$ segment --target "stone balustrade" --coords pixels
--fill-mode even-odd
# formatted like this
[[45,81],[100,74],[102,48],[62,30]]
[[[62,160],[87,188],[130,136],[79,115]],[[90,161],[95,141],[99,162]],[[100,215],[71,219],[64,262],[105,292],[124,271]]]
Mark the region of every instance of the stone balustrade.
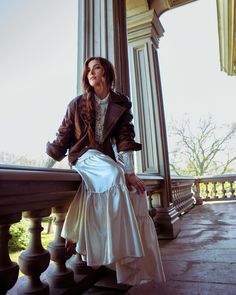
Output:
[[200,197],[202,201],[219,201],[236,200],[236,174],[231,174],[227,175],[223,175],[208,177],[200,177],[195,180],[194,191],[195,189],[195,194],[200,200]]
[[[79,254],[74,255],[71,259],[65,249],[65,241],[60,235],[62,227],[68,207],[76,192],[81,180],[79,174],[71,170],[59,169],[53,169],[33,168],[10,166],[0,166],[0,294],[43,294],[65,294],[70,290],[74,291],[79,289],[81,293],[103,275],[103,269],[99,272],[87,267],[86,263],[82,261]],[[11,237],[9,233],[9,229],[11,225],[20,221],[22,216],[30,221],[30,225],[28,229],[30,234],[30,241],[26,250],[21,253],[17,262],[12,262],[9,255],[8,242]],[[140,177],[145,181],[148,197],[150,214],[155,222],[159,217],[157,209],[163,207],[163,178],[159,176],[141,174]],[[192,179],[172,179],[173,202],[179,212],[187,211],[192,205],[192,195],[191,191]],[[42,219],[51,215],[54,214],[54,224],[55,230],[54,239],[45,250],[41,244]],[[18,280],[19,269],[23,273],[23,277]]]
[[179,214],[183,214],[190,210],[193,206],[194,204],[194,200],[192,187],[194,183],[195,179],[192,177],[178,177],[176,176],[171,178],[172,194],[173,202],[174,206]]
[[[64,287],[73,285],[73,272],[67,268],[65,263],[68,258],[64,245],[64,241],[60,236],[61,228],[69,205],[80,183],[80,176],[72,171],[59,169],[46,169],[28,168],[8,166],[2,166],[0,169],[0,269],[0,293],[4,294],[15,285],[18,279],[19,268],[24,275],[24,283],[20,284],[17,290],[17,294],[49,294],[50,287]],[[12,224],[21,221],[22,215],[26,218],[30,220],[29,233],[30,231],[30,241],[28,247],[19,257],[19,264],[10,260],[8,248],[8,242],[11,237],[9,233],[9,229]],[[41,225],[42,218],[49,216],[52,211],[55,216],[55,240],[49,244],[48,250],[43,248],[41,242],[41,232],[43,229]],[[47,274],[47,280],[42,280],[41,275],[49,266],[50,259],[54,261],[54,267],[50,269]]]

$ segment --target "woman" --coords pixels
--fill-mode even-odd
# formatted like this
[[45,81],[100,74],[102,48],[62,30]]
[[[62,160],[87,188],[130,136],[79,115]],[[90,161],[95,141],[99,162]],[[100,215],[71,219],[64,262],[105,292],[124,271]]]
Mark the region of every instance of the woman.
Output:
[[85,62],[82,79],[83,94],[71,101],[56,138],[53,142],[47,144],[47,152],[49,156],[58,161],[64,158],[68,149],[68,159],[72,166],[82,177],[82,183],[69,209],[63,226],[62,235],[66,240],[67,251],[80,253],[89,266],[94,267],[104,265],[115,270],[118,283],[133,285],[152,280],[162,283],[165,279],[154,225],[148,213],[144,182],[135,175],[133,161],[133,151],[141,149],[141,144],[134,142],[134,127],[132,123],[131,103],[127,97],[113,91],[115,76],[112,64],[106,59],[99,57],[91,57]]

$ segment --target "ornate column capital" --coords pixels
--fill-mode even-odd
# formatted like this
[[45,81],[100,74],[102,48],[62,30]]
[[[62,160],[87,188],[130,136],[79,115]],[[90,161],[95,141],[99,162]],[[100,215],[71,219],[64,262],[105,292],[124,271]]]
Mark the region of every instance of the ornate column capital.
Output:
[[146,39],[149,40],[151,39],[154,44],[158,47],[158,43],[160,38],[162,37],[164,33],[164,29],[154,9],[150,9],[152,10],[146,10],[138,14],[132,15],[130,15],[127,19],[128,39],[129,43],[137,41]]

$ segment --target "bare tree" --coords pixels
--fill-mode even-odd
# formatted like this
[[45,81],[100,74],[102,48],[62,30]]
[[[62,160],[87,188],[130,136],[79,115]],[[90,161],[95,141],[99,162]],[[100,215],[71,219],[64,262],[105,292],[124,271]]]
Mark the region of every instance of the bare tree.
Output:
[[0,164],[20,165],[25,166],[36,166],[38,165],[38,161],[37,160],[28,158],[26,155],[20,155],[8,152],[0,152]]
[[14,153],[6,152],[1,151],[3,152],[0,152],[0,164],[13,165],[40,167],[46,168],[50,168],[52,167],[62,169],[70,169],[67,158],[63,159],[61,162],[57,162],[51,158],[46,155],[41,155],[37,158],[33,158],[26,154],[27,155],[22,155]]
[[236,158],[235,153],[231,153],[228,145],[236,135],[236,126],[235,122],[232,126],[227,126],[223,135],[217,135],[217,131],[219,131],[216,126],[211,117],[205,118],[206,119],[201,118],[195,131],[192,129],[189,118],[185,117],[180,125],[175,122],[172,122],[169,134],[169,136],[175,139],[174,147],[172,148],[170,143],[170,164],[171,172],[178,175],[200,176],[207,175],[232,173],[233,171],[232,165]]

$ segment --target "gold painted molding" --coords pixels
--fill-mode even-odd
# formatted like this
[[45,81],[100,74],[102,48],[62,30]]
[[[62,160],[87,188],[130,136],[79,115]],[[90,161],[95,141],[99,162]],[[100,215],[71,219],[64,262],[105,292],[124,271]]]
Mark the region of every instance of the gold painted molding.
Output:
[[132,16],[137,15],[145,11],[148,11],[149,9],[149,5],[147,0],[126,0],[126,13],[127,17],[131,17]]
[[158,48],[158,46],[159,38],[163,36],[164,32],[164,29],[159,20],[159,18],[156,14],[154,9],[149,9],[151,10],[144,11],[144,12],[137,15],[134,15],[127,18],[128,42],[129,41],[130,42],[136,40],[143,39],[145,35],[146,37],[147,38],[151,38]]

